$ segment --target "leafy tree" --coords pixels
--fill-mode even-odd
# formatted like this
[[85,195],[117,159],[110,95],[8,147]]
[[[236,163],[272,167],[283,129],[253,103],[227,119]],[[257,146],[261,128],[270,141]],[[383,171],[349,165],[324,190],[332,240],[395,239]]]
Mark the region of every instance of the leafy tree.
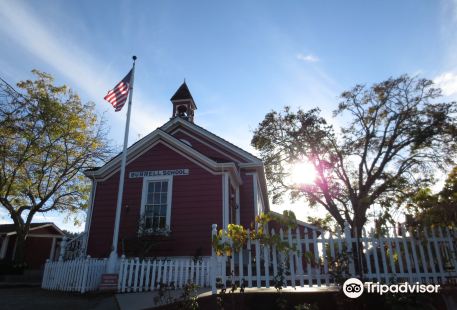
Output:
[[34,214],[47,212],[52,210],[73,212],[74,213],[85,208],[89,189],[89,185],[82,173],[83,170],[95,165],[98,160],[106,159],[111,153],[106,138],[106,132],[102,123],[94,113],[94,103],[82,103],[79,97],[66,86],[53,86],[53,76],[33,69],[35,80],[22,81],[16,85],[22,90],[22,95],[1,79],[0,85],[0,206],[7,210],[15,225],[17,236],[16,261],[21,262],[24,257],[24,245]]
[[422,224],[428,226],[435,225],[453,227],[457,227],[457,167],[456,165],[449,174],[441,191],[434,194],[430,188],[422,188],[415,192],[407,201],[407,209],[413,213],[414,217],[411,224]]
[[[304,197],[311,206],[319,205],[325,208],[342,228],[346,220],[359,237],[362,228],[367,220],[367,211],[373,206],[387,207],[395,203],[410,189],[429,184],[436,169],[444,169],[454,162],[457,149],[456,140],[457,131],[455,114],[457,110],[455,102],[435,102],[441,96],[441,90],[434,87],[432,81],[403,75],[369,86],[359,85],[341,94],[341,101],[333,116],[339,118],[340,130],[336,129],[323,118],[317,108],[306,111],[299,109],[295,113],[287,106],[282,113],[273,111],[267,114],[255,131],[251,143],[259,152],[265,164],[266,175],[272,192],[273,201],[278,201],[287,192],[295,199]],[[290,184],[288,167],[294,162],[308,160],[316,171],[317,176],[313,184]]]

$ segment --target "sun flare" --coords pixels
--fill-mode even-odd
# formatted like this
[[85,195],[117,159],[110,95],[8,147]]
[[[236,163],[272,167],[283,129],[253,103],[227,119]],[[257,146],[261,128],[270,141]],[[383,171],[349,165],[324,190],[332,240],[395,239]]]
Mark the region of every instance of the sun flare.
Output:
[[305,160],[306,161],[301,161],[296,163],[291,166],[290,175],[290,179],[292,183],[293,184],[298,185],[303,184],[307,185],[312,184],[314,183],[317,176],[316,171],[314,167],[310,162]]

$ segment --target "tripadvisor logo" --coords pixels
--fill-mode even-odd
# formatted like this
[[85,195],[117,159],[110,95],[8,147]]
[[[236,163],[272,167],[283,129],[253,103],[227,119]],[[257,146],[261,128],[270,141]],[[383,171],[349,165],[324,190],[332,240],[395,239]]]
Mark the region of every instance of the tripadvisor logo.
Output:
[[[413,284],[406,282],[399,284],[389,284],[391,285],[369,282],[365,282],[366,289],[367,293],[376,293],[380,295],[387,293],[438,293],[440,285],[424,284],[417,282]],[[343,285],[343,291],[346,296],[350,298],[357,298],[361,296],[364,291],[364,285],[359,279],[355,278],[349,278]]]
[[363,284],[359,279],[355,278],[351,278],[347,280],[346,280],[343,285],[343,291],[346,296],[350,298],[357,298],[361,296],[364,290],[364,288]]

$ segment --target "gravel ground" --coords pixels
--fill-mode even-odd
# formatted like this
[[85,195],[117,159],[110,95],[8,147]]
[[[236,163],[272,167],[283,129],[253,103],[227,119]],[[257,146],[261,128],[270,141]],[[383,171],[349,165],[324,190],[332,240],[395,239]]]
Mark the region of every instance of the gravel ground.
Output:
[[5,310],[13,309],[18,310],[26,309],[41,310],[64,309],[62,310],[83,309],[98,309],[96,310],[112,309],[117,310],[119,308],[114,294],[102,293],[82,294],[77,294],[60,292],[43,290],[37,287],[17,287],[13,288],[0,288],[0,309]]

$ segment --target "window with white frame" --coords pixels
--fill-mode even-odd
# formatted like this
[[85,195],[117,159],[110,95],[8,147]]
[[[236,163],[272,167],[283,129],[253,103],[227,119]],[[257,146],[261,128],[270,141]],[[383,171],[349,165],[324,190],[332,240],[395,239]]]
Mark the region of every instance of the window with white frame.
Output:
[[143,179],[142,206],[142,225],[145,225],[142,228],[144,232],[154,233],[155,232],[164,232],[169,231],[170,226],[172,187],[172,176],[162,176],[160,177],[148,177]]

